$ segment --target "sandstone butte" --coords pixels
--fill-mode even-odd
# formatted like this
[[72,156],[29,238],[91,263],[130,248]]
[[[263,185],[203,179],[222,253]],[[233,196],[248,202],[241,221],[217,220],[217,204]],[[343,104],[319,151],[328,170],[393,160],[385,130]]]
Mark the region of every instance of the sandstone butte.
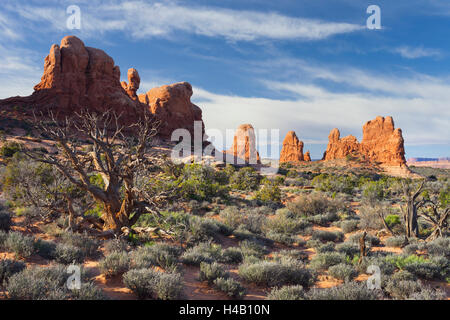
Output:
[[35,86],[33,94],[26,97],[12,97],[0,101],[0,107],[4,108],[21,106],[25,114],[30,115],[35,111],[45,111],[50,108],[59,116],[71,116],[76,112],[85,109],[96,112],[102,112],[110,110],[122,115],[121,120],[124,124],[135,122],[137,117],[147,108],[152,112],[161,123],[159,135],[169,139],[173,129],[184,128],[193,133],[194,125],[194,120],[202,121],[202,112],[200,108],[191,103],[192,87],[189,83],[185,82],[178,83],[153,89],[138,97],[136,92],[139,88],[140,78],[137,70],[133,69],[128,70],[128,83],[120,81],[120,68],[114,64],[114,60],[102,50],[88,47],[78,38],[74,36],[66,36],[61,41],[60,45],[53,44],[48,55],[45,59],[43,76],[40,83]]
[[311,160],[310,151],[307,151],[304,155],[304,161],[306,162],[310,162]]
[[238,128],[235,134],[231,148],[225,152],[226,161],[227,163],[242,164],[261,164],[259,153],[256,149],[256,138],[253,126],[250,124],[241,124]]
[[384,118],[379,115],[376,119],[366,122],[363,127],[363,138],[360,144],[352,134],[341,139],[339,129],[333,129],[329,135],[329,141],[326,152],[324,154],[323,160],[343,159],[348,155],[359,156],[371,162],[377,163],[388,166],[406,166],[404,143],[401,129],[395,129],[394,122],[391,116]]
[[280,154],[280,163],[296,163],[304,161],[303,149],[304,145],[302,141],[300,141],[294,131],[289,131],[286,136],[285,136]]

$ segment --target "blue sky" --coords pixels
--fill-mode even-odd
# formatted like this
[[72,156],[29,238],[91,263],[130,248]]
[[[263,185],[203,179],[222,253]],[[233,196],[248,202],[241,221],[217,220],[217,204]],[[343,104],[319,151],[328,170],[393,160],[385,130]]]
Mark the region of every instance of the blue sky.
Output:
[[[333,127],[339,128],[342,136],[352,134],[361,139],[363,123],[380,115],[394,117],[395,124],[403,130],[407,157],[450,157],[450,42],[447,37],[450,27],[450,4],[449,0],[369,1],[350,0],[250,1],[205,0],[201,1],[74,1],[15,1],[3,0],[0,15],[0,98],[31,94],[33,86],[39,82],[43,69],[43,60],[52,44],[71,34],[79,36],[87,46],[100,48],[107,52],[121,69],[123,81],[128,68],[135,67],[141,75],[141,93],[160,85],[186,80],[195,87],[192,100],[202,108],[206,129],[233,129],[243,123],[251,123],[257,129],[280,129],[280,140],[290,130],[294,130],[315,159],[320,158],[326,147],[328,134]],[[381,8],[381,30],[366,29],[367,7],[373,3]],[[81,30],[68,30],[66,7],[77,4],[81,10]]]

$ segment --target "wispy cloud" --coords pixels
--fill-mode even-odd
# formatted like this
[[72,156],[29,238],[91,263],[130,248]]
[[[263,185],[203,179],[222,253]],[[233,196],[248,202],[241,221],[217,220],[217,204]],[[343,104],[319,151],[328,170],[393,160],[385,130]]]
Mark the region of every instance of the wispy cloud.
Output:
[[[120,31],[137,39],[157,37],[170,37],[179,32],[208,37],[219,37],[231,41],[250,41],[270,39],[279,40],[318,40],[341,34],[353,32],[364,28],[360,25],[342,22],[332,22],[314,19],[287,16],[275,12],[241,11],[210,6],[186,6],[171,1],[149,3],[142,1],[110,1],[106,3],[94,0],[82,5],[82,32],[86,35],[97,36],[103,32]],[[49,6],[44,8],[40,3],[39,6],[21,5],[7,7],[30,21],[39,22],[45,22],[52,28],[59,31],[64,29],[67,17],[61,7]]]
[[415,47],[404,46],[396,48],[392,51],[399,54],[403,57],[409,59],[414,59],[428,57],[440,57],[442,54],[440,50],[428,48],[420,47]]
[[[206,127],[222,129],[235,128],[242,123],[252,123],[256,129],[279,128],[282,136],[290,130],[295,130],[300,138],[308,145],[317,144],[326,144],[328,135],[331,129],[336,127],[341,130],[342,135],[352,134],[361,139],[362,126],[365,122],[378,116],[393,116],[397,127],[402,127],[406,145],[420,145],[435,144],[450,145],[450,111],[448,107],[450,96],[450,79],[436,78],[420,74],[411,74],[400,77],[391,77],[348,67],[334,68],[330,66],[321,68],[309,63],[308,68],[296,69],[305,81],[298,79],[291,81],[276,81],[260,80],[270,92],[285,93],[290,99],[278,99],[218,94],[194,87],[194,100],[203,110]],[[323,83],[324,78],[331,83],[343,85],[346,90],[336,91]],[[320,149],[312,156],[320,157]],[[316,83],[314,79],[322,81]]]

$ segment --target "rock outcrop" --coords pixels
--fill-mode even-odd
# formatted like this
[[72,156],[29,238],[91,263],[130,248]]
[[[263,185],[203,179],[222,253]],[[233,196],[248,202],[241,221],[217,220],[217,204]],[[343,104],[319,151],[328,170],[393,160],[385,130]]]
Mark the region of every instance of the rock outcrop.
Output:
[[349,155],[359,156],[369,161],[378,163],[389,166],[402,166],[406,164],[405,156],[404,143],[401,129],[395,129],[394,122],[392,117],[385,117],[378,116],[376,119],[366,122],[363,127],[363,138],[360,144],[355,137],[351,135],[340,139],[340,133],[338,129],[333,129],[330,133],[328,146],[323,158],[325,160],[342,159]]
[[[156,115],[158,119],[162,122],[162,128],[160,132],[163,136],[170,137],[174,129],[183,128],[189,130],[193,135],[194,131],[194,121],[202,121],[202,111],[199,107],[192,103],[190,99],[193,93],[192,87],[187,81],[150,89],[147,93],[139,95],[139,101],[149,106],[152,113]],[[204,126],[202,123],[202,129],[204,133]]]
[[296,163],[304,161],[303,148],[304,145],[302,141],[300,141],[294,131],[289,131],[283,140],[283,144],[282,149],[280,155],[280,163]]
[[24,114],[30,116],[35,111],[44,111],[50,108],[60,116],[71,116],[76,112],[86,108],[90,111],[101,112],[112,110],[118,114],[122,114],[121,121],[125,123],[131,123],[136,121],[138,116],[146,109],[150,109],[161,122],[159,135],[165,138],[170,138],[172,131],[178,128],[185,128],[191,131],[194,125],[193,120],[203,121],[201,109],[190,102],[192,94],[192,86],[186,82],[153,89],[147,93],[141,102],[136,93],[139,87],[140,77],[136,69],[128,69],[128,83],[120,81],[120,68],[114,64],[114,60],[102,50],[88,47],[78,38],[74,36],[67,36],[62,39],[60,45],[55,44],[51,47],[49,55],[45,58],[44,71],[41,82],[34,87],[34,93],[27,97],[13,97],[0,101],[0,107],[5,108],[22,107]]
[[307,151],[304,155],[304,161],[307,162],[311,162],[311,160],[310,151]]
[[131,68],[130,70],[129,68],[127,75],[128,79],[128,83],[124,81],[121,82],[121,84],[124,90],[125,90],[129,97],[136,101],[137,99],[138,101],[138,97],[136,93],[139,88],[140,82],[140,78],[139,74],[137,70],[133,68]]
[[226,161],[227,163],[242,164],[259,164],[261,163],[259,154],[256,148],[256,138],[253,126],[249,124],[243,124],[238,127],[234,137],[233,144],[230,149],[225,152]]

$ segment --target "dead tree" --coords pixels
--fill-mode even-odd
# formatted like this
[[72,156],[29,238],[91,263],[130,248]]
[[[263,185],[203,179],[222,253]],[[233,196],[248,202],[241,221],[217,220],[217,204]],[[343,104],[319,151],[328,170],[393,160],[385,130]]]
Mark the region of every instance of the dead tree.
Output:
[[[134,123],[130,125],[123,125],[119,115],[112,112],[98,114],[87,111],[83,111],[70,118],[60,121],[51,113],[46,117],[49,121],[36,120],[36,127],[44,135],[55,142],[58,149],[58,154],[51,154],[37,150],[24,150],[25,154],[37,161],[49,164],[56,168],[76,187],[87,193],[97,202],[102,204],[103,210],[101,217],[104,231],[119,233],[123,227],[129,228],[136,223],[138,219],[143,213],[156,212],[159,205],[169,197],[169,191],[157,191],[151,187],[152,173],[148,169],[155,164],[146,156],[151,147],[151,139],[157,134],[158,124],[147,111]],[[99,186],[91,181],[91,175],[101,175],[104,186]],[[139,185],[138,179],[145,176],[146,183]]]
[[419,208],[424,205],[425,201],[422,199],[418,200],[418,198],[424,190],[425,179],[423,180],[417,189],[414,192],[412,184],[404,181],[402,183],[403,192],[405,199],[406,203],[405,207],[401,207],[402,212],[405,225],[405,235],[407,238],[419,236],[418,213]]
[[367,233],[365,230],[359,240],[360,252],[360,256],[358,261],[358,265],[362,265],[361,264],[363,261],[365,256],[367,256],[366,244],[365,240],[366,240]]
[[450,206],[447,195],[450,190],[446,189],[442,190],[440,185],[436,185],[432,183],[428,187],[428,191],[424,197],[424,204],[418,212],[419,216],[427,222],[431,224],[432,228],[432,233],[425,239],[428,241],[444,236],[444,234],[448,229],[450,217]]

